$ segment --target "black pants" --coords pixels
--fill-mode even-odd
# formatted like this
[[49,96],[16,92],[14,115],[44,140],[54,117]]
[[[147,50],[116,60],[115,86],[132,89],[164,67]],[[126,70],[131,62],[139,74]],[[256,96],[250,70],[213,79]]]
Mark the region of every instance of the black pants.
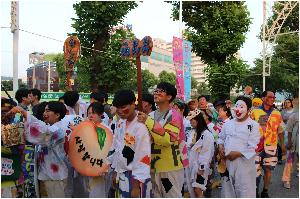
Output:
[[282,159],[282,150],[280,145],[278,143],[277,145],[277,150],[278,154],[277,152],[278,161],[281,161]]

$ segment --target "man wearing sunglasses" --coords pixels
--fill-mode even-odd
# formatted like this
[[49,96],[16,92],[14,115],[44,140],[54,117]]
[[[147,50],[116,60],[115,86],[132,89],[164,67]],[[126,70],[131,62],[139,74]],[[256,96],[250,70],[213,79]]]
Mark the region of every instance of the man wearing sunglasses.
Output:
[[256,183],[257,191],[257,198],[259,195],[259,187],[260,181],[262,174],[262,168],[264,171],[264,186],[260,196],[263,198],[269,198],[268,190],[271,179],[272,173],[277,163],[277,150],[278,136],[282,146],[282,150],[283,156],[286,151],[284,143],[283,126],[283,122],[282,117],[279,111],[273,108],[273,105],[275,101],[275,96],[274,92],[270,91],[263,91],[262,96],[263,104],[259,108],[252,110],[251,115],[252,119],[256,121],[260,124],[260,136],[261,136],[259,144],[257,145],[256,152],[257,153],[255,161],[256,166],[257,170],[257,178]]

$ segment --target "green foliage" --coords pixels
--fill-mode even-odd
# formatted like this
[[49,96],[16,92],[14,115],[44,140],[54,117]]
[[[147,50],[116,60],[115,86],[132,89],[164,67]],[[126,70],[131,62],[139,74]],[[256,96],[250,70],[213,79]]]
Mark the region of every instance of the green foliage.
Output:
[[[106,46],[110,38],[110,32],[113,26],[120,24],[125,16],[130,10],[134,9],[138,5],[134,2],[126,1],[121,2],[97,1],[81,1],[73,5],[77,18],[71,18],[75,22],[71,25],[76,31],[76,33],[81,42],[81,45],[86,47],[93,48],[97,50],[103,50]],[[90,56],[95,53],[90,49],[82,48],[82,56]]]
[[130,31],[119,29],[113,31],[113,27],[121,23],[122,23],[124,17],[129,11],[138,5],[134,2],[127,1],[123,2],[95,1],[82,1],[73,5],[78,18],[71,19],[75,22],[71,26],[76,30],[76,34],[81,42],[81,45],[89,48],[82,48],[82,53],[83,57],[78,63],[78,79],[76,84],[80,90],[84,91],[98,88],[106,91],[113,92],[122,87],[131,83],[130,81],[134,79],[135,70],[134,63],[130,60],[120,56],[120,50],[123,39],[131,39],[135,37]]
[[[4,91],[4,89],[7,91],[12,91],[13,89],[13,80],[7,80],[9,81],[2,80],[1,83],[4,88],[3,91]],[[18,88],[21,89],[19,88],[24,88],[28,89],[28,85],[23,83],[21,79],[18,79]]]
[[242,80],[245,75],[247,71],[248,65],[247,65],[241,60],[234,58],[236,57],[231,57],[225,64],[220,67],[220,65],[216,64],[212,64],[204,70],[208,74],[207,78],[209,79],[209,85],[208,85],[212,95],[213,100],[214,99],[229,99],[230,97],[230,90],[234,88],[235,85],[239,85],[241,80]]
[[[232,1],[200,1],[196,2],[192,1],[183,1],[183,20],[188,28],[187,29],[184,34],[187,39],[193,43],[193,51],[209,66],[205,69],[208,75],[207,78],[213,98],[220,98],[229,97],[229,92],[239,81],[242,73],[247,67],[242,61],[234,59],[233,56],[241,47],[245,40],[245,34],[249,29],[251,22],[249,16],[249,12],[244,2]],[[173,19],[177,21],[179,14],[179,2],[172,2],[173,8]],[[228,74],[236,74],[235,76],[231,76]]]
[[9,81],[2,80],[1,83],[5,90],[8,91],[12,91],[13,89],[13,80],[7,80]]
[[[290,34],[282,35],[278,36],[275,42],[274,48],[274,52],[271,61],[271,65],[270,76],[266,78],[266,90],[272,90],[276,92],[280,92],[284,94],[294,94],[299,88],[299,33],[295,34]],[[299,30],[299,3],[291,12],[282,26],[281,33]],[[250,85],[254,88],[254,92],[258,95],[262,93],[262,85],[263,83],[262,76],[246,76],[241,86]],[[255,68],[250,69],[250,73],[262,74],[262,70],[263,64],[262,58],[258,58],[255,62]],[[273,22],[277,19],[278,15],[275,11],[274,13],[268,20],[268,25],[271,26]],[[276,10],[279,12],[283,9],[282,5],[275,3],[272,10]],[[260,35],[263,33],[261,31]]]
[[163,70],[159,75],[159,81],[161,82],[165,81],[163,82],[167,82],[173,85],[176,85],[176,75],[173,73],[172,72],[168,73],[167,71]]
[[196,89],[198,84],[197,80],[192,76],[191,79],[191,87],[192,89]]
[[[249,16],[249,12],[244,2],[237,2],[230,1],[226,2],[220,1],[203,1],[195,2],[190,1],[186,2],[183,2],[183,20],[188,28],[184,35],[193,43],[193,50],[206,64],[217,63],[220,65],[225,63],[226,59],[237,52],[245,41],[245,33],[249,30],[249,26],[251,22]],[[173,19],[178,19],[179,2],[173,2]]]
[[121,46],[121,41],[125,38],[132,37],[132,34],[124,30],[117,30],[115,34],[111,38],[108,44],[109,47],[104,49],[104,52],[100,54],[93,57],[86,57],[81,59],[78,64],[78,83],[79,81],[78,87],[79,89],[88,90],[95,84],[101,85],[101,89],[111,92],[114,92],[119,89],[124,87],[129,86],[128,88],[132,88],[132,85],[129,84],[136,79],[136,71],[134,62],[133,62],[126,58],[121,57],[119,53]]
[[[274,49],[274,54],[271,61],[271,75],[268,77],[266,77],[266,90],[273,90],[277,92],[282,92],[295,93],[299,88],[299,36],[295,34],[290,35],[283,35],[278,37],[276,41],[277,44]],[[262,76],[259,77],[255,76],[246,76],[242,83],[242,86],[251,85],[255,90],[256,95],[262,93]],[[262,59],[256,59],[254,68],[250,69],[250,73],[262,74]]]
[[205,83],[199,83],[197,87],[197,93],[199,96],[202,95],[210,95],[210,93],[208,85]]
[[152,87],[153,87],[158,84],[158,78],[154,77],[156,76],[148,70],[142,70],[142,88],[143,92],[148,92],[148,89]]
[[[281,27],[281,32],[299,31],[299,2],[292,11],[288,17],[283,24],[282,29]],[[268,20],[268,26],[271,27],[272,23],[277,19],[278,15],[275,11],[272,16]],[[275,10],[279,12],[283,9],[283,5],[279,4],[280,3],[275,3],[272,8],[274,10]],[[278,22],[281,24],[283,20],[284,19],[280,19]],[[285,15],[286,14],[290,11],[285,11]],[[279,2],[282,3],[288,3],[286,2]]]

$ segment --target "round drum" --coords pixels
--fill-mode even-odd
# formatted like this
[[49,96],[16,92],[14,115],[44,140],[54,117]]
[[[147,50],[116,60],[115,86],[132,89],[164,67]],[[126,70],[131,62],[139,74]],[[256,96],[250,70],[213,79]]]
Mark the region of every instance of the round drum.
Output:
[[68,154],[72,165],[76,171],[85,176],[98,176],[107,171],[108,169],[108,165],[104,164],[104,160],[107,156],[109,151],[112,144],[113,137],[111,132],[108,128],[101,124],[96,125],[90,121],[83,121],[79,125],[75,127],[71,135],[69,143],[69,152]]

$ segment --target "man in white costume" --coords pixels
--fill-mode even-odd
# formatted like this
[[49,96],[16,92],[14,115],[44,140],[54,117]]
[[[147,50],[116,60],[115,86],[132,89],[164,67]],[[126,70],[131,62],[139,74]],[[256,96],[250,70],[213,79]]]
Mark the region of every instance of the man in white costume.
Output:
[[222,197],[241,198],[256,198],[256,179],[255,154],[255,149],[260,139],[259,124],[253,120],[249,118],[249,114],[252,104],[251,99],[245,96],[241,96],[236,99],[235,110],[236,118],[225,123],[222,128],[218,141],[220,157],[226,160],[227,175],[222,177],[222,191],[221,193]]

